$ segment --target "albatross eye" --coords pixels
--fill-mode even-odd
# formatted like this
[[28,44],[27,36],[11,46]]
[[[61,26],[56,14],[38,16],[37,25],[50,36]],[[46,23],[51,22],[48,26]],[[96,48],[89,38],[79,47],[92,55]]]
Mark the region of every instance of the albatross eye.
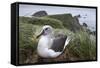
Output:
[[44,29],[47,30],[48,30],[48,28]]

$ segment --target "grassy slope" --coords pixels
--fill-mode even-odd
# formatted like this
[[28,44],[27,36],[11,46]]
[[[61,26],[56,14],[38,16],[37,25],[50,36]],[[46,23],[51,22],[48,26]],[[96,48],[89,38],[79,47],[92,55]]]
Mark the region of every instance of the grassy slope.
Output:
[[54,15],[44,16],[47,18],[53,18],[61,21],[64,27],[70,30],[75,32],[76,31],[81,29],[81,27],[79,23],[74,19],[74,16],[73,18],[71,14],[56,14],[58,15]]
[[75,32],[82,29],[80,24],[76,21],[74,17],[73,18],[71,14],[59,14],[57,15],[50,15],[38,18],[38,17],[29,18],[25,17],[20,17],[20,21],[25,23],[29,22],[27,23],[31,23],[37,25],[48,25],[46,24],[50,25],[55,28],[63,28],[64,27],[74,32]]
[[36,17],[32,18],[24,17],[20,17],[19,22],[28,23],[36,25],[41,25],[39,26],[44,25],[50,25],[55,28],[63,28],[62,22],[56,19],[50,18],[41,18],[43,17],[40,18]]

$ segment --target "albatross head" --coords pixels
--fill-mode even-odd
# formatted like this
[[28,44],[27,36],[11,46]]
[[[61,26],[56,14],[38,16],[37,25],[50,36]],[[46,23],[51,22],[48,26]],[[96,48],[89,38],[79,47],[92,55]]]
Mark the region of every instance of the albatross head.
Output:
[[41,36],[42,35],[52,35],[53,31],[53,29],[50,25],[47,25],[43,26],[43,27],[40,33],[37,37],[37,38]]

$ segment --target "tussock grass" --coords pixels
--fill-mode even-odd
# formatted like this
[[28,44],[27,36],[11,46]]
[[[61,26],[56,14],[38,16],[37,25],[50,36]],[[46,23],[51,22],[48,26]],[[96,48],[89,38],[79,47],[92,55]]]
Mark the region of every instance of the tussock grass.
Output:
[[87,32],[83,32],[81,31],[77,33],[74,35],[74,38],[69,45],[68,49],[70,54],[74,55],[72,57],[78,58],[76,59],[79,60],[95,60],[96,58],[96,42],[90,38],[90,36]]

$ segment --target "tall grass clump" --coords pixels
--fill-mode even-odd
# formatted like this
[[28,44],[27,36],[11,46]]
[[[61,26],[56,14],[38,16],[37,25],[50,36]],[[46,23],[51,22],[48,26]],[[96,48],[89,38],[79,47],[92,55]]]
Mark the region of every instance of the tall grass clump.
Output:
[[[33,36],[35,33],[35,29],[32,24],[23,23],[19,23],[19,63],[21,64],[22,63],[26,63],[29,58],[30,60],[30,58],[33,54],[34,53],[35,53],[37,46],[37,41]],[[33,31],[33,29],[34,29],[34,30]]]
[[[72,57],[74,62],[74,60],[94,60],[96,59],[96,42],[90,38],[91,36],[86,32],[79,31],[81,32],[77,32],[74,37],[74,38],[71,42],[68,47],[69,53],[73,55],[69,58],[71,58]],[[74,59],[74,58],[75,58],[76,59]]]

